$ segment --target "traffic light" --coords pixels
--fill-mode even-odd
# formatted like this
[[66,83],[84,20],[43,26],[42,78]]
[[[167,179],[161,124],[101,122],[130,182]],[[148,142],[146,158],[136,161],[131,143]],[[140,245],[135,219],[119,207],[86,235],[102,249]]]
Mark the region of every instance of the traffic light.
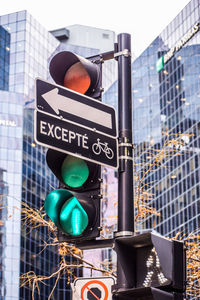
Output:
[[94,238],[99,235],[100,217],[100,168],[98,165],[64,153],[49,149],[46,158],[48,166],[60,181],[60,188],[54,190],[46,196],[44,207],[47,214],[61,232],[65,234],[65,239],[71,241]]
[[[145,233],[127,237],[117,237],[115,243],[115,247],[118,257],[118,261],[123,271],[123,273],[128,283],[128,288],[123,290],[121,287],[115,286],[115,293],[125,297],[119,298],[120,299],[129,299],[127,295],[131,294],[132,298],[130,299],[142,299],[143,295],[147,297],[146,299],[183,299],[182,293],[185,291],[186,277],[186,262],[185,251],[183,242],[167,239],[156,233],[148,232]],[[154,297],[152,293],[152,288],[154,288],[156,293],[166,292],[166,298],[162,297],[148,298],[149,297]],[[137,294],[141,294],[141,298],[136,298]],[[178,294],[173,294],[173,292]]]
[[92,60],[81,57],[71,52],[64,51],[55,55],[52,59],[49,66],[50,73],[55,82],[60,85],[73,90],[80,93],[96,99],[100,99],[102,90],[102,72],[101,63],[99,59],[94,61],[94,58],[91,58]]
[[[71,155],[48,148],[46,159],[48,166],[58,179],[60,183],[59,188],[54,190],[46,196],[44,207],[47,214],[57,227],[60,238],[71,242],[77,242],[83,240],[93,239],[99,235],[100,231],[100,185],[101,169],[100,165],[82,159],[76,155]],[[50,63],[50,73],[55,82],[60,85],[79,93],[98,99],[101,97],[101,64],[97,64],[68,51],[64,51],[59,53],[53,57]]]

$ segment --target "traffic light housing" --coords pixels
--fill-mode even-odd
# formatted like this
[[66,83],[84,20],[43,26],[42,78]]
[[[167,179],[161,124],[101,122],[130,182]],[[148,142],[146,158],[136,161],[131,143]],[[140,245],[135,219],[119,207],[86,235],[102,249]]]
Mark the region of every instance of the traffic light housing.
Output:
[[[128,283],[128,288],[122,288],[116,285],[114,288],[114,293],[122,296],[123,297],[118,299],[129,299],[127,295],[131,295],[132,299],[141,299],[136,297],[137,294],[142,296],[146,294],[147,299],[166,299],[164,298],[147,298],[149,297],[153,297],[152,292],[152,287],[159,294],[161,291],[169,293],[169,295],[166,294],[167,299],[183,299],[181,294],[185,291],[186,285],[186,259],[184,246],[183,242],[168,239],[154,232],[146,232],[146,233],[125,237],[118,237],[115,241],[115,247],[118,257],[118,262]],[[174,293],[177,293],[176,298]]]
[[[100,235],[100,204],[101,192],[100,194],[101,169],[100,165],[84,160],[75,154],[71,155],[51,149],[48,149],[46,157],[47,164],[59,181],[59,188],[54,190],[48,194],[45,200],[44,207],[47,214],[57,227],[59,239],[75,243],[79,241],[93,239]],[[101,63],[98,64],[94,62],[67,51],[63,51],[54,56],[51,61],[49,67],[52,78],[58,84],[74,91],[97,99],[101,99]]]
[[60,232],[60,235],[66,240],[73,241],[87,239],[93,239],[99,235],[100,225],[100,196],[101,198],[100,189],[100,167],[94,164],[73,156],[50,149],[47,152],[46,160],[49,167],[59,180],[60,184],[60,188],[52,191],[46,198],[44,207],[47,214],[55,224]]
[[52,59],[49,66],[50,73],[52,77],[57,84],[73,90],[80,93],[91,97],[96,99],[100,99],[102,90],[101,86],[102,84],[102,73],[101,62],[92,58],[86,59],[71,52],[67,51],[63,51],[55,55]]

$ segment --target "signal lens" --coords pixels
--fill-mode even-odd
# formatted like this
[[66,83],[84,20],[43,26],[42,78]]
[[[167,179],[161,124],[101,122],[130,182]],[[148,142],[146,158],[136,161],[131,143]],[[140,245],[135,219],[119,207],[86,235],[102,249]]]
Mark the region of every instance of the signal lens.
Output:
[[58,189],[53,191],[49,193],[45,200],[44,207],[47,214],[50,218],[60,230],[62,230],[66,233],[76,236],[80,235],[86,228],[89,222],[87,213],[86,212],[78,200],[70,193],[66,190],[62,189]]
[[71,89],[80,93],[83,94],[89,89],[91,82],[90,77],[87,72],[83,66],[80,62],[76,62],[78,63],[73,64],[67,71],[64,78],[64,87]]
[[61,226],[64,231],[65,232],[74,236],[77,236],[81,234],[86,228],[88,224],[88,218],[87,214],[79,202],[75,197],[70,197],[65,203],[62,207],[60,214],[60,222]]
[[66,190],[62,189],[58,189],[49,193],[46,198],[44,204],[44,208],[46,212],[50,219],[54,222],[57,227],[60,227],[59,214],[62,207],[65,202],[68,198],[72,196],[72,194]]
[[67,185],[72,188],[76,188],[80,187],[84,184],[87,179],[89,175],[89,170],[87,165],[85,161],[79,158],[78,158],[68,155],[63,162],[61,169],[61,173],[63,180],[65,183]]

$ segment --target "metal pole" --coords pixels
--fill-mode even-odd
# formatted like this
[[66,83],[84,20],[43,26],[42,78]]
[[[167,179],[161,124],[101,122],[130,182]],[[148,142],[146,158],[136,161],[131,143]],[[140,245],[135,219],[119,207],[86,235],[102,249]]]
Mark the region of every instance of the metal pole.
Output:
[[[126,33],[118,34],[118,53],[114,55],[118,57],[118,109],[119,131],[119,165],[118,188],[118,231],[115,236],[115,238],[123,236],[133,235],[134,229],[134,217],[133,172],[133,155],[132,132],[132,96],[131,73],[131,36]],[[118,257],[117,280],[117,288],[128,288],[129,286],[119,260],[119,255]]]

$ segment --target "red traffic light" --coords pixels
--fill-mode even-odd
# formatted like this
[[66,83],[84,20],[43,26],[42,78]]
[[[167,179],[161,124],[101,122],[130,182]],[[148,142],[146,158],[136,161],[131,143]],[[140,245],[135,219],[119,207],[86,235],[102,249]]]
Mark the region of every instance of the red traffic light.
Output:
[[67,51],[63,51],[55,55],[52,59],[50,63],[49,70],[50,68],[50,73],[52,77],[56,83],[65,87],[86,95],[90,96],[94,98],[100,98],[101,94],[101,64],[97,64],[89,60]]
[[91,82],[90,77],[87,72],[86,70],[80,62],[77,62],[69,68],[64,77],[64,87],[66,87],[73,90],[78,92],[82,94],[85,94],[89,88]]

